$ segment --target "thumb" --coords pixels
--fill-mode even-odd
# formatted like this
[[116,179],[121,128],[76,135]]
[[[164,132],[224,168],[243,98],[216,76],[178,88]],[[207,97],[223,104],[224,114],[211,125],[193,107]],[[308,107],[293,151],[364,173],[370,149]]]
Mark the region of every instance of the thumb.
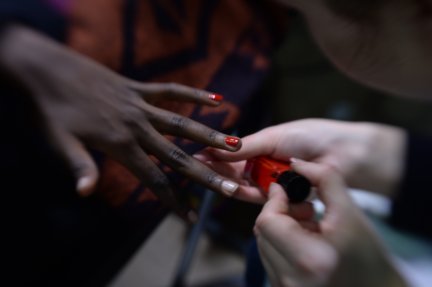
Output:
[[304,161],[296,158],[291,158],[291,165],[294,171],[306,177],[317,189],[319,199],[322,200],[325,205],[330,208],[338,208],[342,206],[346,206],[351,200],[347,192],[347,188],[341,175],[333,168],[327,165]]
[[199,157],[202,159],[210,159],[214,160],[223,161],[233,162],[245,160],[261,155],[272,155],[276,151],[276,147],[279,138],[281,134],[280,126],[275,126],[264,129],[253,134],[247,136],[241,139],[242,143],[242,146],[240,150],[234,152],[211,148],[206,149],[202,156]]
[[269,189],[268,201],[267,202],[264,206],[261,212],[261,213],[266,214],[266,213],[283,214],[287,215],[289,211],[289,208],[288,199],[285,193],[280,185],[276,183],[271,183]]
[[82,196],[87,196],[92,193],[96,185],[99,175],[97,167],[91,156],[81,142],[74,136],[64,131],[58,129],[54,131],[54,145],[64,159],[71,170],[76,180],[76,191]]

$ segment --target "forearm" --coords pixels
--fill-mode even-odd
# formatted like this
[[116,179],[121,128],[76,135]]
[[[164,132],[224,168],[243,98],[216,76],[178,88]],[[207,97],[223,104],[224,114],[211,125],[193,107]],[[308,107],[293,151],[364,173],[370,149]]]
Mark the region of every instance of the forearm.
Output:
[[[76,53],[69,49],[65,46],[38,32],[27,27],[15,24],[9,24],[0,31],[0,68],[6,77],[11,78],[15,81],[28,88],[33,92],[40,89],[46,90],[52,83],[53,79],[59,79],[67,77],[71,73],[70,68],[79,61],[79,57],[75,57]],[[35,95],[47,96],[47,92],[43,93],[31,93]]]
[[[49,40],[38,33],[19,25],[13,24],[7,24],[2,27],[0,35],[0,66],[4,72],[5,71],[21,79],[36,66],[42,66],[42,62],[47,60],[46,56],[52,49],[49,44]],[[52,65],[54,62],[47,62],[46,65]]]
[[7,87],[11,87],[14,91],[21,91],[24,93],[18,93],[28,95],[28,84],[23,73],[19,73],[19,64],[15,59],[20,51],[16,48],[18,45],[17,41],[18,35],[18,31],[12,31],[16,25],[8,23],[1,23],[0,26],[0,84],[2,87],[2,89],[7,89]]
[[[354,287],[375,286],[407,287],[408,284],[396,266],[386,247],[365,218],[360,212],[360,221],[352,220],[349,227],[338,234],[338,239],[345,243],[339,245],[341,256],[338,265],[339,267],[332,277],[331,283],[327,286],[337,287],[348,286]],[[344,214],[348,218],[350,214]]]

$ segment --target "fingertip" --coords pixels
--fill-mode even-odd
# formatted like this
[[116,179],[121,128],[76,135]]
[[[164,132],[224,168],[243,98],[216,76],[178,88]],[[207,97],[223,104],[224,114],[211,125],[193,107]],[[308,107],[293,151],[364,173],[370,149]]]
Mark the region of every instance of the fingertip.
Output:
[[313,162],[309,162],[295,158],[291,160],[291,166],[295,172],[305,177],[315,186],[320,185],[324,183],[334,181],[334,179],[339,177],[338,171],[331,165]]
[[236,151],[240,149],[242,145],[242,142],[240,138],[232,136],[226,136],[224,140],[226,147],[231,151]]
[[221,184],[221,188],[223,192],[225,195],[230,197],[234,195],[234,194],[237,190],[239,188],[239,184],[235,182],[228,180],[223,180]]
[[234,154],[232,150],[221,149],[217,148],[209,147],[205,149],[205,153],[213,160],[224,161],[232,162],[235,161],[239,161],[235,158],[236,154]]
[[87,175],[89,176],[84,176],[79,178],[76,185],[76,189],[79,195],[85,197],[91,195],[96,187],[97,180],[97,176]]
[[241,184],[238,190],[235,192],[234,197],[237,199],[242,201],[260,205],[264,205],[267,202],[268,198],[261,190],[256,187],[252,186],[246,186],[243,184]]
[[210,93],[208,96],[208,98],[218,105],[222,102],[224,97],[222,95],[215,93]]
[[283,188],[277,183],[273,182],[271,184],[270,182],[269,191],[269,198],[273,198],[273,197],[277,196],[278,193],[283,192]]
[[315,167],[316,163],[304,161],[304,160],[297,158],[291,157],[290,160],[290,164],[294,172],[306,177],[309,180],[311,180],[311,173],[313,174]]

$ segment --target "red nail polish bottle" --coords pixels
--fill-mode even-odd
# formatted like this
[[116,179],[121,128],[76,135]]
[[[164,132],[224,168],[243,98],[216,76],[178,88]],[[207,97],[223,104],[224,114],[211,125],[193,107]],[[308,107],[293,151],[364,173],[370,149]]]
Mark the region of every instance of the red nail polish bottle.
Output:
[[248,160],[245,167],[245,176],[250,180],[261,188],[266,195],[267,195],[269,186],[272,182],[276,182],[282,186],[292,203],[298,203],[306,200],[310,193],[311,183],[304,177],[294,172],[289,164],[286,162],[279,161],[266,156],[260,156]]

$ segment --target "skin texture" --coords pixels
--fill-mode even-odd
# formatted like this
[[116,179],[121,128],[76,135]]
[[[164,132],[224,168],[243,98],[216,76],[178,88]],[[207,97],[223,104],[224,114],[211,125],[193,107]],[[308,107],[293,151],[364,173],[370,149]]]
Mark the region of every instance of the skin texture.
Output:
[[[263,130],[244,139],[244,148],[240,152],[240,156],[228,157],[226,153],[218,151],[209,151],[198,156],[217,169],[226,171],[241,180],[245,159],[259,155],[269,155],[282,160],[288,160],[291,155],[311,160],[317,163],[308,163],[296,160],[292,163],[294,170],[308,178],[317,188],[317,194],[327,207],[321,222],[315,222],[307,206],[302,204],[304,210],[301,216],[294,213],[284,192],[276,186],[272,186],[269,198],[257,220],[255,229],[260,253],[272,286],[406,286],[391,264],[384,251],[362,215],[349,198],[342,178],[346,178],[349,185],[373,190],[391,196],[403,169],[403,155],[406,138],[405,132],[397,128],[368,124],[352,124],[319,120],[309,120],[289,123]],[[429,98],[432,91],[432,53],[430,0],[420,1],[401,0],[391,1],[286,0],[280,2],[300,11],[304,16],[316,41],[323,51],[340,70],[363,84],[395,94],[410,97]],[[236,197],[254,202],[265,202],[266,198],[254,187],[243,181]]]
[[312,207],[308,204],[292,205],[279,185],[271,184],[269,198],[258,218],[254,229],[257,239],[260,254],[272,287],[344,286],[407,286],[393,267],[386,253],[362,214],[354,204],[346,192],[346,188],[341,176],[333,169],[325,165],[293,160],[292,165],[295,171],[309,179],[317,189],[318,195],[326,207],[326,212],[320,221],[315,221]]
[[215,170],[232,178],[241,184],[235,196],[240,199],[258,203],[264,203],[266,199],[258,189],[243,178],[244,167],[247,159],[262,155],[266,155],[284,161],[289,161],[290,157],[295,157],[331,166],[341,173],[349,186],[373,191],[389,197],[393,196],[404,169],[404,157],[406,142],[406,134],[404,130],[388,126],[369,123],[353,123],[320,119],[309,119],[285,123],[265,129],[242,139],[243,145],[242,149],[234,153],[228,153],[222,150],[208,149],[196,157],[205,161]]
[[[164,174],[148,156],[151,155],[188,177],[214,190],[229,195],[235,190],[236,186],[184,152],[165,138],[165,134],[184,137],[207,145],[232,151],[241,147],[241,141],[237,145],[227,144],[225,140],[227,136],[190,119],[151,105],[156,101],[164,99],[195,102],[216,107],[219,103],[214,95],[208,92],[172,83],[164,84],[146,84],[133,81],[120,76],[91,60],[70,50],[31,30],[17,26],[10,26],[2,32],[0,43],[0,66],[26,87],[30,92],[44,121],[44,127],[53,146],[62,154],[74,173],[77,180],[77,190],[83,195],[89,195],[97,182],[98,171],[85,146],[100,150],[121,163],[147,184],[167,206],[179,209],[168,180]],[[28,52],[30,46],[33,52]]]
[[394,94],[408,97],[429,98],[432,93],[432,75],[430,71],[432,66],[432,12],[432,0],[360,1],[318,0],[279,0],[278,2],[295,9],[303,14],[313,36],[322,50],[328,57],[343,73],[364,84]]

